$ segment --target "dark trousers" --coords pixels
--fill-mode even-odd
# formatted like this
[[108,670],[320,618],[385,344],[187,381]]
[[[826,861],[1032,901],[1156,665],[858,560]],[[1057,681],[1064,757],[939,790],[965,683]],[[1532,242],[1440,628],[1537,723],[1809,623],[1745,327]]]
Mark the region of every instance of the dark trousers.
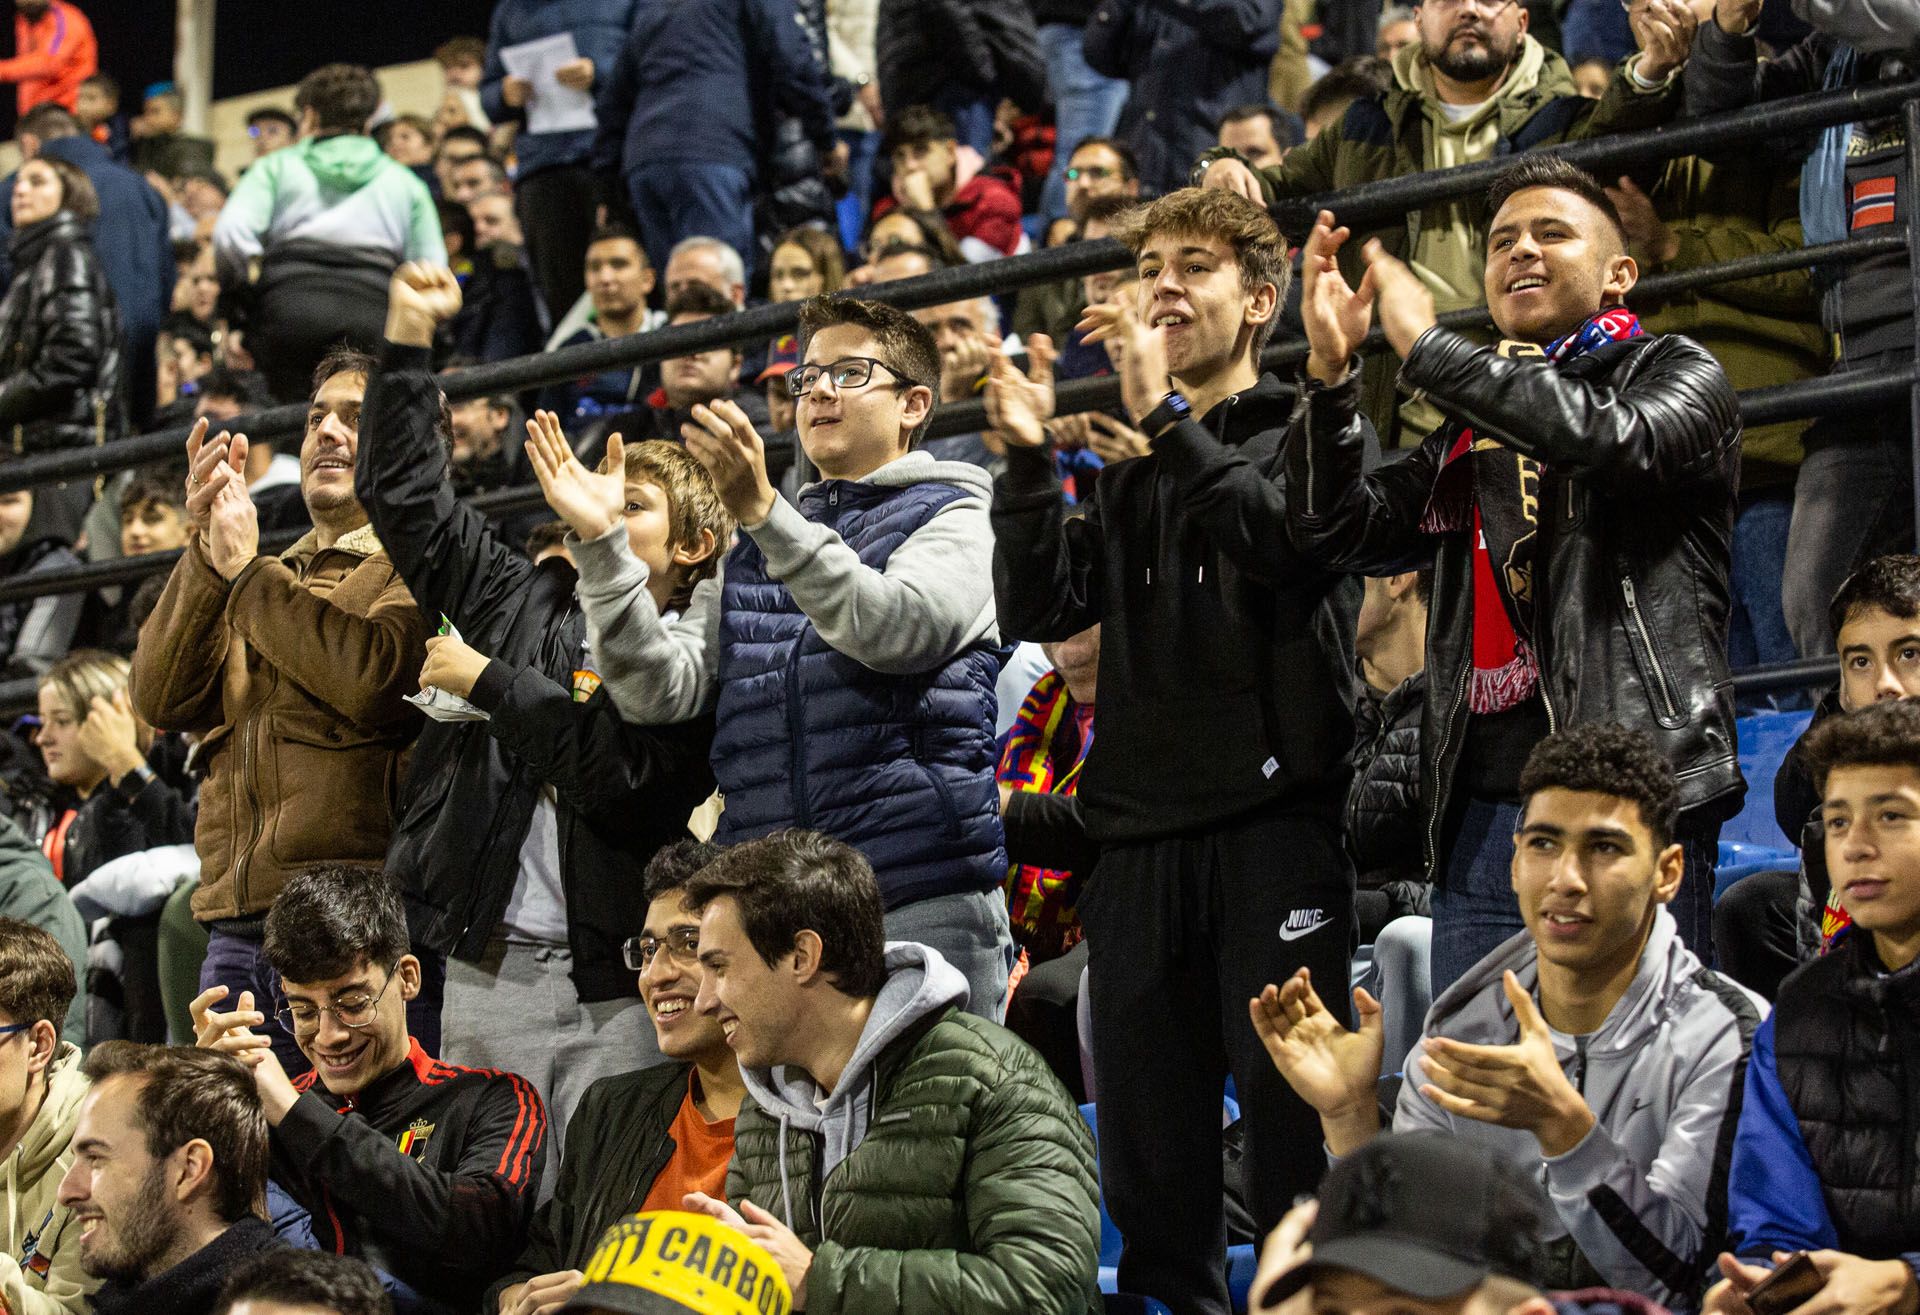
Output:
[[1346,984],[1351,951],[1353,880],[1331,813],[1274,810],[1226,823],[1212,832],[1105,848],[1078,903],[1089,952],[1089,985],[1104,1197],[1125,1244],[1118,1273],[1120,1290],[1156,1297],[1181,1315],[1226,1315],[1230,1306],[1226,1282],[1221,1129],[1224,1081],[1231,1072],[1245,1116],[1248,1205],[1260,1237],[1273,1227],[1297,1196],[1315,1191],[1326,1166],[1318,1117],[1282,1079],[1253,1030],[1247,1006],[1254,995],[1306,965],[1327,1007],[1344,1021],[1351,1011]]
[[528,261],[535,285],[552,325],[563,319],[584,291],[584,262],[601,196],[593,172],[584,165],[566,165],[542,170],[517,182],[514,192],[515,207],[524,235]]
[[343,342],[366,352],[377,351],[384,336],[387,299],[387,277],[362,271],[320,271],[310,274],[286,275],[269,280],[264,276],[246,340],[278,403],[305,402],[312,394],[314,369],[328,351]]
[[627,174],[628,193],[647,255],[663,283],[672,246],[692,236],[713,237],[725,242],[740,254],[749,276],[754,268],[753,181],[749,170],[737,166],[693,161],[664,161],[637,167]]

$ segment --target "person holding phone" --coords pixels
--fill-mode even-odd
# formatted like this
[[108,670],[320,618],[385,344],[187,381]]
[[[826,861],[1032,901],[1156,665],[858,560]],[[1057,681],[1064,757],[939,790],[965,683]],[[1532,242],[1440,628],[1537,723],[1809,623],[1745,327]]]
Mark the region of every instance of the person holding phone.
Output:
[[1704,1309],[1711,1315],[1906,1315],[1920,1311],[1920,1186],[1913,1173],[1920,1057],[1920,702],[1897,698],[1821,721],[1803,747],[1821,795],[1825,853],[1834,891],[1853,921],[1826,953],[1783,982],[1774,1013],[1754,1035],[1728,1182],[1729,1251],[1718,1260],[1723,1279],[1708,1293]]

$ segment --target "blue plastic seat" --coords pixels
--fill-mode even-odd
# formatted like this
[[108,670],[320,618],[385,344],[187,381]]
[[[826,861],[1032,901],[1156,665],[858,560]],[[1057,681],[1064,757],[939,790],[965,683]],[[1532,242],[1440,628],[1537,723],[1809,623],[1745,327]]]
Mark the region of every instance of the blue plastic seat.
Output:
[[1761,711],[1739,718],[1736,724],[1740,767],[1749,787],[1741,812],[1721,826],[1721,840],[1776,850],[1792,848],[1795,838],[1783,835],[1774,816],[1773,799],[1774,780],[1787,753],[1803,734],[1811,718],[1811,711]]

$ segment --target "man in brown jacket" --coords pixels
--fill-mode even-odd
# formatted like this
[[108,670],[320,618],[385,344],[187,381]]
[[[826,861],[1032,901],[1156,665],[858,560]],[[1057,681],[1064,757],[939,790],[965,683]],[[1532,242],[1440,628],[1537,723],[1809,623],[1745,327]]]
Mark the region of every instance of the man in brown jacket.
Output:
[[247,439],[222,433],[207,443],[202,420],[189,438],[188,508],[194,531],[140,637],[133,662],[132,697],[140,716],[158,728],[197,733],[208,776],[200,794],[196,845],[202,869],[193,912],[211,934],[200,987],[227,986],[230,1001],[249,990],[267,1016],[274,1051],[291,1075],[307,1065],[273,1012],[279,997],[260,949],[265,915],[289,875],[315,863],[383,864],[404,757],[419,719],[403,698],[416,687],[424,656],[425,623],[354,494],[354,470],[361,402],[372,359],[338,350],[319,366],[300,453],[301,492],[315,528],[277,558],[258,554],[258,521],[243,476]]

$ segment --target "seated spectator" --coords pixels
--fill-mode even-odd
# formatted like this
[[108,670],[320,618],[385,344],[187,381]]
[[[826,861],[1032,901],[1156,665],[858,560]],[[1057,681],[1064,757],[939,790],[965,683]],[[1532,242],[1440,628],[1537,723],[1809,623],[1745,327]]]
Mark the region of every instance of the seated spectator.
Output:
[[489,154],[472,154],[459,159],[451,168],[448,174],[445,198],[463,206],[471,206],[472,202],[482,195],[506,188],[508,180],[504,166]]
[[1815,958],[1850,921],[1846,906],[1831,879],[1824,846],[1820,796],[1806,757],[1811,736],[1828,718],[1885,701],[1920,697],[1920,557],[1890,554],[1870,561],[1849,576],[1832,602],[1831,617],[1841,662],[1841,679],[1818,698],[1809,727],[1786,755],[1774,779],[1774,813],[1779,827],[1802,849],[1799,871],[1754,874],[1730,885],[1714,908],[1714,936],[1727,974],[1770,999],[1776,998],[1783,980],[1798,966]]
[[707,286],[728,299],[736,309],[745,307],[747,300],[746,267],[736,251],[728,244],[716,238],[696,235],[676,243],[671,250],[664,271],[665,296],[670,301],[695,284]]
[[[447,961],[441,1052],[457,1062],[515,1069],[542,1095],[560,1135],[586,1088],[598,1077],[629,1070],[651,1047],[651,1028],[620,947],[641,930],[645,906],[629,897],[654,851],[686,834],[687,817],[711,792],[711,721],[695,714],[658,728],[626,725],[587,656],[589,632],[575,573],[564,561],[531,566],[508,533],[456,497],[444,473],[443,403],[425,358],[436,324],[458,310],[458,287],[444,269],[408,265],[395,277],[383,356],[369,384],[356,482],[374,523],[420,608],[458,631],[432,638],[418,684],[471,702],[487,719],[430,722],[413,751],[388,864],[405,895],[416,944]],[[614,534],[654,568],[652,605],[682,608],[733,529],[702,472],[680,447],[638,442],[630,450],[609,439],[611,489],[595,531]]]
[[220,288],[211,240],[194,244],[192,259],[178,263],[174,295],[171,308],[174,313],[187,315],[202,326],[213,327],[217,323]]
[[1341,121],[1351,105],[1357,101],[1373,99],[1385,93],[1394,83],[1388,57],[1354,56],[1325,73],[1309,87],[1300,105],[1304,141],[1313,141],[1323,131]]
[[[752,389],[739,387],[743,351],[738,346],[729,344],[663,360],[660,364],[660,388],[648,397],[649,410],[625,425],[618,419],[610,423],[637,430],[642,436],[674,441],[680,437],[681,427],[692,420],[695,409],[724,400],[740,406],[757,426],[768,422],[764,397]],[[706,284],[692,283],[669,295],[666,313],[669,326],[689,324],[731,314],[736,308],[722,295]]]
[[733,847],[689,880],[686,902],[701,913],[697,950],[704,970],[697,1008],[725,1029],[753,1101],[741,1107],[724,1200],[694,1192],[686,1203],[730,1224],[774,1253],[800,1307],[858,1310],[906,1307],[1017,1315],[1080,1315],[1100,1307],[1094,1280],[1100,1229],[1092,1141],[1068,1095],[1034,1052],[1004,1029],[963,1012],[969,983],[924,943],[887,943],[880,888],[866,859],[850,846],[810,832],[787,831]]
[[687,880],[722,853],[716,846],[686,839],[660,850],[648,864],[644,893],[648,905],[643,932],[625,944],[628,968],[637,973],[659,1051],[669,1062],[602,1079],[589,1088],[568,1132],[555,1194],[537,1210],[526,1245],[514,1267],[492,1290],[502,1315],[529,1309],[548,1309],[577,1295],[599,1239],[630,1210],[679,1210],[690,1191],[724,1199],[727,1166],[733,1152],[735,1120],[746,1092],[722,1021],[695,1008],[703,977],[698,959],[700,915],[684,905]]
[[371,1267],[354,1258],[301,1249],[281,1248],[266,1251],[233,1270],[221,1294],[220,1305],[209,1315],[393,1315],[393,1304]]
[[156,342],[157,384],[154,415],[156,424],[164,428],[171,428],[189,422],[194,412],[198,381],[213,369],[216,351],[213,335],[209,328],[188,314],[176,312],[163,326]]
[[1254,168],[1263,169],[1279,165],[1287,152],[1303,140],[1298,118],[1268,103],[1255,103],[1231,109],[1219,121],[1216,144],[1231,151]]
[[[54,491],[14,490],[0,493],[0,579],[13,579],[77,568],[81,563],[70,547],[73,521]],[[87,600],[84,594],[50,594],[0,601],[0,671],[10,678],[37,677],[66,655],[79,626]],[[46,509],[39,506],[44,495],[53,499]],[[57,528],[62,521],[70,528]]]
[[[520,465],[505,439],[515,411],[515,402],[510,395],[492,395],[449,403],[449,473],[457,496],[464,497],[498,488],[515,487],[524,482],[517,477]],[[455,360],[449,368],[466,368],[472,363]]]
[[299,125],[293,114],[273,105],[254,110],[248,116],[246,125],[255,161],[294,144],[299,138]]
[[193,1049],[112,1041],[92,1049],[82,1068],[92,1087],[82,1102],[72,1138],[73,1162],[59,1186],[58,1201],[82,1231],[76,1243],[82,1268],[103,1284],[90,1298],[93,1315],[200,1315],[213,1310],[229,1273],[264,1249],[279,1246],[270,1227],[254,1213],[267,1185],[268,1130],[248,1067],[233,1058]]
[[306,396],[312,370],[329,348],[343,339],[365,350],[376,344],[384,316],[387,280],[402,261],[444,262],[444,243],[428,191],[409,171],[386,156],[364,131],[380,100],[380,87],[369,69],[333,63],[307,75],[295,96],[304,136],[297,146],[267,157],[243,174],[215,229],[214,242],[224,286],[237,290],[247,286],[252,262],[260,262],[248,343],[276,398],[288,403]]
[[126,164],[129,150],[129,133],[127,117],[121,113],[121,88],[117,80],[107,73],[97,73],[82,81],[76,94],[72,112],[83,134],[107,151],[114,160]]
[[654,267],[666,268],[675,244],[698,234],[723,242],[744,262],[754,258],[754,198],[757,190],[780,183],[762,149],[774,116],[792,118],[795,142],[810,145],[820,161],[834,160],[836,144],[826,68],[792,10],[761,1],[747,7],[736,0],[687,0],[668,9],[635,4],[632,26],[611,67],[603,71],[596,99],[597,128],[589,156],[609,193],[625,198]]
[[957,242],[939,212],[907,209],[891,209],[873,219],[861,248],[862,265],[849,272],[848,283],[855,287],[876,280],[873,263],[897,246],[923,247],[931,253],[935,267],[943,268],[956,267],[967,262]]
[[1900,698],[1828,719],[1812,734],[1805,756],[1821,796],[1827,866],[1853,924],[1826,955],[1784,981],[1775,1011],[1753,1038],[1728,1182],[1729,1253],[1719,1260],[1724,1279],[1708,1294],[1704,1308],[1713,1315],[1754,1315],[1748,1297],[1770,1268],[1807,1251],[1822,1283],[1819,1292],[1796,1309],[1829,1309],[1890,1315],[1919,1305],[1920,1210],[1915,1210],[1908,1109],[1919,1079],[1914,1049],[1916,957],[1920,949],[1920,851],[1913,838],[1920,815],[1920,703]]
[[62,1040],[60,1030],[77,996],[75,966],[54,936],[34,925],[0,915],[0,1069],[8,1078],[0,1088],[0,1162],[8,1167],[0,1186],[0,1217],[7,1221],[0,1235],[0,1305],[15,1315],[83,1315],[96,1281],[82,1271],[77,1243],[82,1227],[57,1199],[57,1189],[75,1159],[70,1144],[80,1105],[88,1090],[79,1046]]
[[[0,918],[28,925],[52,936],[71,965],[77,983],[88,962],[87,929],[43,853],[12,817],[0,817]],[[62,1040],[77,1047],[86,1044],[85,999],[76,988],[59,1023]]]
[[552,556],[561,558],[574,565],[574,558],[566,537],[571,531],[564,520],[553,520],[539,524],[529,533],[525,546],[526,555],[537,566]]
[[[1099,209],[1109,218],[1140,197],[1140,185],[1132,149],[1114,138],[1088,138],[1074,150],[1066,175],[1066,195],[1069,217],[1084,226],[1090,214]],[[1035,333],[1046,333],[1053,342],[1066,342],[1085,307],[1082,279],[1069,279],[1020,289],[1011,321],[1013,334],[1023,340]]]
[[[927,941],[969,979],[971,1010],[998,1018],[1013,957],[999,885],[1007,871],[991,778],[997,629],[988,591],[987,481],[978,468],[914,452],[939,388],[940,356],[929,332],[902,311],[841,296],[813,300],[803,309],[804,364],[787,376],[797,398],[800,443],[822,476],[794,508],[779,500],[766,471],[763,441],[742,409],[724,400],[695,410],[682,435],[744,533],[724,567],[724,589],[699,590],[671,630],[615,535],[605,556],[577,550],[597,669],[623,716],[642,724],[678,721],[713,705],[717,721],[712,763],[727,801],[716,839],[730,844],[806,820],[865,851],[881,872],[890,938]],[[855,752],[840,730],[857,722],[886,729],[863,731]],[[561,461],[541,475],[579,478],[578,462]],[[928,687],[968,691],[963,698],[926,698]],[[880,745],[926,745],[920,757]],[[854,704],[880,710],[875,724]],[[868,803],[886,797],[884,816]]]
[[131,123],[131,164],[139,171],[156,173],[170,180],[197,168],[211,168],[214,161],[213,141],[183,133],[185,98],[173,82],[161,82],[148,87],[143,95],[141,112]]
[[695,1293],[705,1292],[710,1273],[738,1275],[727,1283],[730,1292],[715,1299],[725,1303],[711,1309],[747,1315],[754,1311],[785,1312],[793,1309],[794,1297],[777,1262],[765,1247],[731,1227],[704,1216],[677,1210],[647,1212],[627,1217],[605,1232],[585,1265],[592,1277],[562,1309],[581,1315],[622,1315],[630,1311],[690,1312],[689,1282]]
[[1613,61],[1599,56],[1590,56],[1572,63],[1570,72],[1579,94],[1590,99],[1599,100],[1604,94],[1612,75]]
[[468,125],[484,131],[493,125],[482,103],[480,90],[484,74],[486,45],[480,38],[462,34],[445,41],[434,50],[434,59],[440,66],[443,82],[443,98],[434,119],[445,127]]
[[447,328],[452,354],[483,363],[538,353],[543,340],[542,318],[511,195],[502,190],[490,190],[474,198],[467,206],[474,227],[472,271],[462,282],[463,302],[461,312]]
[[93,29],[84,11],[68,0],[17,0],[14,29],[15,43],[13,58],[0,60],[0,82],[16,83],[17,111],[23,116],[42,103],[51,103],[72,111],[81,82],[97,73],[98,49]]
[[[194,835],[203,870],[192,908],[211,936],[200,983],[269,998],[271,981],[260,950],[264,916],[287,876],[313,863],[381,863],[394,825],[395,779],[417,729],[417,714],[407,703],[424,657],[424,620],[353,493],[353,466],[370,358],[336,352],[318,370],[301,451],[303,500],[316,528],[275,558],[258,553],[258,514],[243,484],[250,448],[244,436],[207,437],[207,422],[197,422],[188,439],[188,516],[197,531],[175,566],[134,653],[132,706],[153,727],[201,735],[207,774]],[[290,1037],[268,1024],[282,1064],[297,1072],[303,1062]]]
[[782,234],[774,244],[769,270],[769,299],[774,302],[804,301],[816,296],[839,291],[845,285],[846,273],[843,253],[836,238],[825,230],[802,226]]
[[[610,226],[597,229],[587,247],[585,281],[590,310],[584,320],[569,330],[570,319],[558,326],[546,345],[549,350],[651,330],[667,322],[665,312],[651,309],[647,302],[655,287],[655,273],[636,234],[627,228]],[[569,384],[553,384],[541,393],[539,407],[559,415],[569,435],[577,435],[600,417],[630,410],[652,390],[658,367],[649,362],[602,371]]]
[[[177,550],[186,543],[187,523],[182,483],[172,472],[163,470],[131,471],[118,491],[117,556],[132,557]],[[97,590],[88,600],[79,631],[85,644],[130,657],[137,639],[138,626],[131,619],[132,588],[116,586]],[[90,514],[90,534],[94,517]]]
[[1541,1293],[1541,1241],[1552,1215],[1537,1186],[1505,1158],[1487,1148],[1426,1132],[1381,1137],[1334,1165],[1318,1195],[1293,1211],[1265,1244],[1249,1301],[1251,1310],[1296,1309],[1343,1315],[1388,1311],[1410,1315],[1666,1315],[1662,1309],[1631,1293],[1599,1288],[1548,1295]]
[[[1615,725],[1589,724],[1550,736],[1533,749],[1524,772],[1511,879],[1527,926],[1438,997],[1406,1068],[1393,1118],[1395,1132],[1431,1130],[1483,1143],[1538,1177],[1559,1219],[1547,1270],[1557,1287],[1611,1286],[1684,1308],[1712,1265],[1730,1144],[1724,1124],[1737,1113],[1749,1045],[1767,1007],[1757,997],[1706,969],[1681,941],[1665,908],[1683,879],[1683,848],[1673,840],[1679,802],[1673,772],[1646,735]],[[1362,989],[1353,993],[1361,1030],[1350,1033],[1325,1009],[1305,972],[1249,1002],[1255,1027],[1283,1076],[1319,1112],[1329,1154],[1349,1157],[1380,1131],[1381,1007]]]
[[[0,304],[0,340],[8,344],[11,367],[0,379],[0,421],[13,435],[14,453],[37,453],[98,444],[124,434],[122,337],[118,305],[88,231],[99,212],[99,198],[86,174],[65,159],[49,156],[25,162],[16,175],[10,206],[15,231],[10,250],[15,276]],[[42,497],[61,500],[76,520],[91,499],[91,486],[77,481],[40,491]]]
[[229,185],[223,176],[211,168],[190,170],[176,180],[176,189],[182,206],[195,222],[195,239],[204,240],[211,238],[213,226],[229,195]]
[[1373,54],[1376,59],[1390,64],[1402,48],[1418,41],[1420,37],[1417,20],[1411,7],[1392,3],[1381,9],[1376,30],[1376,42]]
[[382,149],[389,157],[415,173],[423,182],[431,186],[435,180],[433,172],[434,142],[432,124],[418,114],[403,114],[385,122],[374,134]]
[[[408,1033],[405,1005],[421,991],[421,962],[410,952],[406,918],[398,890],[379,868],[320,866],[294,875],[266,919],[264,954],[279,982],[271,997],[242,991],[228,1013],[213,1008],[230,997],[218,984],[197,996],[191,1008],[198,1046],[235,1056],[249,1067],[268,1127],[273,1181],[307,1210],[318,1249],[361,1258],[425,1300],[466,1311],[524,1243],[542,1172],[547,1125],[544,1105],[526,1080],[512,1073],[438,1063]],[[312,1067],[292,1080],[274,1057],[267,1037],[255,1033],[270,1000]]]
[[[134,418],[144,422],[151,414],[154,337],[167,308],[168,289],[173,280],[168,257],[168,215],[165,201],[135,172],[86,134],[78,120],[57,105],[45,104],[22,118],[15,132],[24,159],[43,157],[67,161],[87,176],[99,202],[91,227],[92,246],[121,313],[122,363]],[[11,179],[0,186],[0,244],[12,244]],[[7,254],[0,262],[15,272],[21,267]]]
[[887,118],[883,148],[893,164],[892,194],[874,202],[876,221],[897,206],[940,213],[967,261],[977,262],[1020,253],[1031,247],[1022,227],[1020,196],[1007,181],[988,171],[971,171],[963,177],[954,121],[945,114],[923,105],[907,107]]
[[448,130],[439,136],[433,159],[434,182],[431,187],[437,199],[456,200],[452,195],[454,170],[466,161],[489,154],[489,142],[485,132],[468,124]]

